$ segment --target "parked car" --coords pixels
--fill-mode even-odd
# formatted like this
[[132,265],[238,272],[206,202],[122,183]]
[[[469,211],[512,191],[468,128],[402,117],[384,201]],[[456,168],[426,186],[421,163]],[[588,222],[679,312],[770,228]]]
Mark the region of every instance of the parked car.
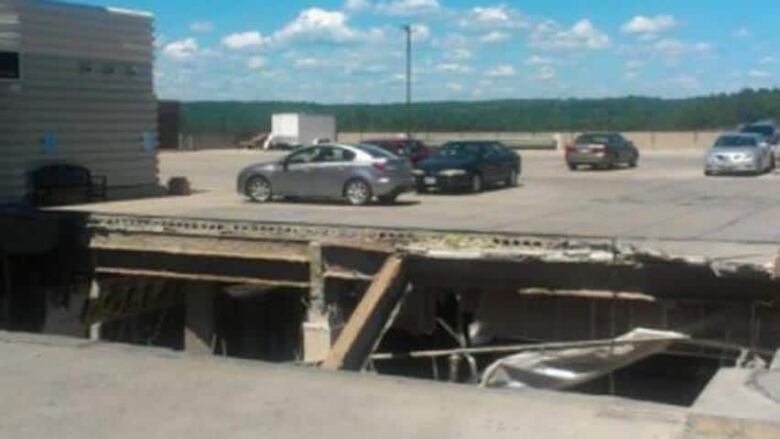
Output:
[[566,147],[565,156],[567,165],[571,170],[575,170],[582,165],[586,165],[596,168],[613,168],[621,164],[634,168],[638,165],[640,156],[638,150],[634,144],[619,133],[610,132],[606,133],[585,133],[576,138],[573,144]]
[[269,150],[278,150],[287,151],[294,150],[303,146],[299,143],[298,138],[275,135],[271,134],[266,137],[264,142],[262,145],[262,149]]
[[520,156],[499,142],[489,141],[457,141],[447,143],[441,147],[429,158],[421,162],[418,168],[414,172],[417,190],[421,193],[433,188],[437,188],[445,190],[458,189],[466,189],[475,193],[480,192],[486,187],[495,185],[516,186],[522,170],[522,160]]
[[741,127],[740,132],[745,133],[751,133],[759,135],[768,143],[774,154],[775,160],[780,160],[780,128],[774,121],[764,121],[745,125]]
[[383,203],[392,203],[401,194],[411,189],[413,184],[412,167],[407,161],[375,146],[367,145],[352,145],[330,144],[304,147],[277,161],[252,165],[242,170],[238,176],[237,185],[238,192],[256,202],[266,202],[275,197],[342,199],[353,205],[365,205],[375,198]]
[[751,133],[731,133],[720,136],[707,153],[705,160],[704,173],[708,175],[731,173],[744,173],[759,174],[771,171],[775,165],[774,154],[764,136]]
[[362,143],[377,146],[389,151],[396,155],[407,158],[416,166],[421,162],[426,159],[432,154],[432,150],[418,140],[410,139],[372,139]]
[[260,133],[248,139],[244,140],[238,142],[239,147],[245,149],[249,149],[262,148],[270,135],[267,133]]

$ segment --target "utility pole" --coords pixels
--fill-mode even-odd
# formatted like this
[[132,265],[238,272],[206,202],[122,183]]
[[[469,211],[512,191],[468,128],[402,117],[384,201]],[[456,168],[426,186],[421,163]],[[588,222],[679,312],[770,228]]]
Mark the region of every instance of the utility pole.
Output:
[[411,105],[412,103],[412,32],[413,30],[412,25],[408,24],[401,27],[406,32],[406,133],[408,139],[412,137]]

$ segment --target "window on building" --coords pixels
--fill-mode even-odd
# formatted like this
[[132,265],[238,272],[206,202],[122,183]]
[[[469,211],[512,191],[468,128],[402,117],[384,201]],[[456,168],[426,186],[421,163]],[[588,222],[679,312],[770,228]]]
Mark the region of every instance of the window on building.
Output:
[[0,51],[0,79],[13,80],[20,79],[20,57],[18,52]]
[[79,65],[79,69],[80,73],[84,74],[88,74],[93,72],[94,68],[92,64],[88,62],[84,61],[86,62],[80,62]]

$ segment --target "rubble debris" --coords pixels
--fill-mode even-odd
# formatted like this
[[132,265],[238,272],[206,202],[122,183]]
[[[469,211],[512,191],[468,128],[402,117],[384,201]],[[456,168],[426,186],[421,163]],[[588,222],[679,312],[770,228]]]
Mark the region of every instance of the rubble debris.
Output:
[[481,382],[482,387],[513,389],[519,389],[529,387],[558,390],[572,387],[603,376],[665,350],[674,342],[689,338],[682,333],[639,328],[615,339],[619,344],[594,347],[578,347],[574,342],[569,349],[519,353],[499,360],[490,365],[483,374]]

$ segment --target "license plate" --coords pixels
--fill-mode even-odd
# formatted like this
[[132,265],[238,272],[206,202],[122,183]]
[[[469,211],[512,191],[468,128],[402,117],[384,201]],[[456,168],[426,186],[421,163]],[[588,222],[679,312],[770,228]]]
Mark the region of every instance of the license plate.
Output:
[[434,177],[425,177],[424,179],[424,183],[427,185],[435,185],[436,183],[436,178]]

